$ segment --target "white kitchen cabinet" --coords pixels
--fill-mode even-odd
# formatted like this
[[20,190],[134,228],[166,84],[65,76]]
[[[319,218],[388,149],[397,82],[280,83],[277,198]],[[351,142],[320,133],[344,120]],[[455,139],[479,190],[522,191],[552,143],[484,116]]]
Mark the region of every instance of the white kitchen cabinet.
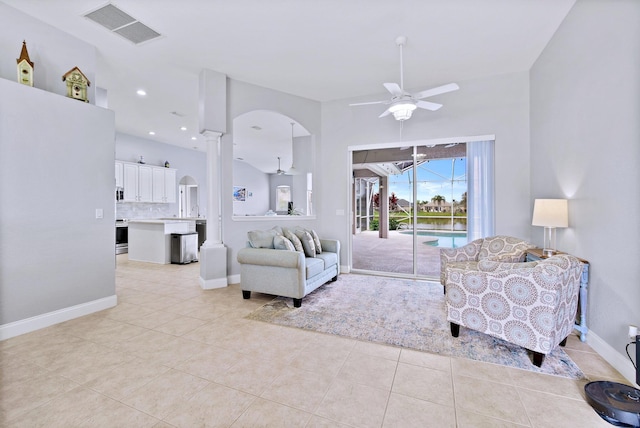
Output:
[[123,163],[123,201],[128,202],[152,202],[152,167],[150,166],[131,163]]
[[176,203],[176,170],[171,168],[153,167],[153,202],[170,203]]
[[123,187],[123,179],[124,181],[123,172],[123,162],[120,162],[116,161],[115,164],[115,185],[118,189]]

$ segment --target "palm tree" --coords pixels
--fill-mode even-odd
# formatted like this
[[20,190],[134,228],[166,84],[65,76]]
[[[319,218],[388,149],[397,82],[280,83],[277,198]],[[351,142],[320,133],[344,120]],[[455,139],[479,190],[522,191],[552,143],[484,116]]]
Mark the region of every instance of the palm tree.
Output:
[[441,202],[446,202],[446,198],[440,195],[435,195],[435,196],[431,198],[431,201],[435,203],[439,206],[443,203]]

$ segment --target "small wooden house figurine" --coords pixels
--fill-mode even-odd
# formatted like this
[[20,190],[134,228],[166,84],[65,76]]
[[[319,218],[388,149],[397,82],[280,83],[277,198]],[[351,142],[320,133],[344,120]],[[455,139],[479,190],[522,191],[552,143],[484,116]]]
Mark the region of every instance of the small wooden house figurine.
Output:
[[26,41],[23,41],[23,43],[20,56],[17,60],[17,72],[18,82],[33,87],[33,81],[34,63],[30,60],[26,45]]
[[90,83],[86,76],[84,75],[78,67],[74,67],[62,76],[62,80],[66,82],[67,88],[67,97],[80,100],[88,103],[87,92],[87,87],[90,86]]

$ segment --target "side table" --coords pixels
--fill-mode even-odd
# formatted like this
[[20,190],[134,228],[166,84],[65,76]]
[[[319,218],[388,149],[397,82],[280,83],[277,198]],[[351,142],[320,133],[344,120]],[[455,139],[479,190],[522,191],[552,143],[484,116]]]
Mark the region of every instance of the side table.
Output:
[[[583,259],[578,258],[583,264],[583,270],[581,280],[578,306],[579,314],[579,319],[573,327],[581,333],[580,338],[582,342],[586,342],[586,336],[588,331],[587,324],[587,308],[588,294],[587,292],[589,276],[589,262]],[[536,261],[544,259],[548,257],[543,254],[543,249],[539,248],[528,249],[526,253],[526,261]],[[567,254],[562,252],[557,252],[557,254]]]

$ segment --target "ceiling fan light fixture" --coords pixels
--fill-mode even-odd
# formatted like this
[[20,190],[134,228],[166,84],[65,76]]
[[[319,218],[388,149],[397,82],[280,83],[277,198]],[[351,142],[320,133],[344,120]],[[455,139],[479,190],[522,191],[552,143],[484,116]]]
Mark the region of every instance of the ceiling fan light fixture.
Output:
[[417,108],[414,102],[403,101],[396,103],[389,107],[389,111],[393,114],[394,118],[399,121],[403,121],[411,118],[413,111]]

